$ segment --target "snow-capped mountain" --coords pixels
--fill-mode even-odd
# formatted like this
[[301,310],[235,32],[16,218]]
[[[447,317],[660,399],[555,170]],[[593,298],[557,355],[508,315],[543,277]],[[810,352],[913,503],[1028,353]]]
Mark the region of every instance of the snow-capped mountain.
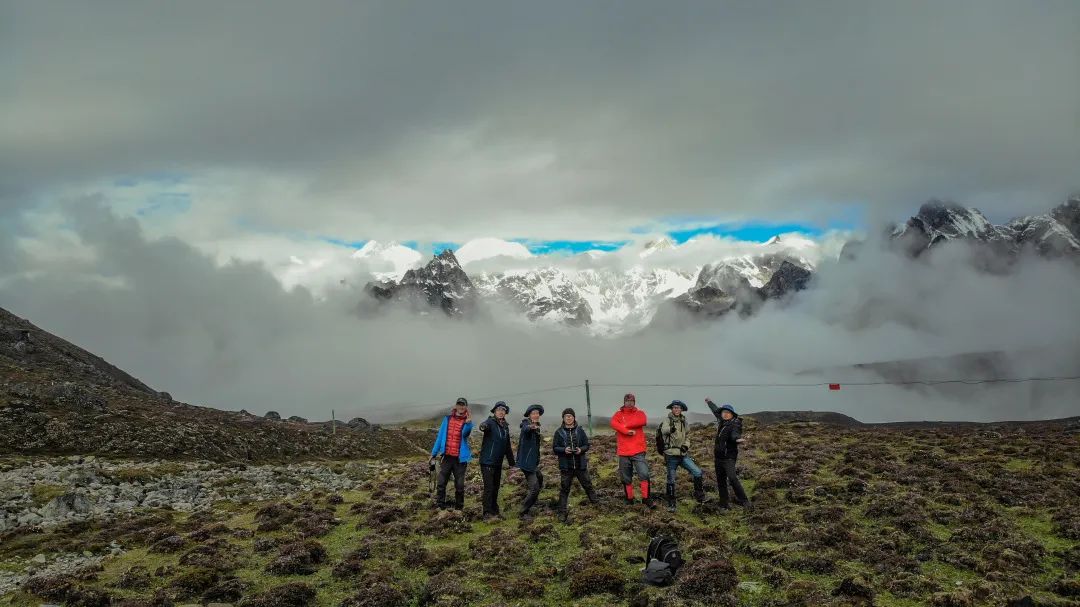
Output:
[[924,204],[917,214],[891,232],[890,236],[903,250],[914,256],[950,241],[965,241],[1006,257],[1015,255],[1025,248],[1030,248],[1045,256],[1068,256],[1080,254],[1080,198],[1074,197],[1047,214],[1016,218],[1001,226],[994,225],[977,209],[970,209],[951,202],[933,201]]
[[686,292],[693,283],[693,273],[675,270],[632,268],[627,271],[608,269],[585,269],[575,270],[547,267],[539,269],[513,270],[497,273],[481,273],[474,278],[481,294],[488,298],[508,303],[525,313],[529,319],[538,322],[588,328],[593,334],[614,334],[640,328],[648,323],[660,302]]
[[[611,336],[635,331],[649,325],[660,308],[671,303],[692,308],[699,299],[708,299],[715,290],[721,299],[738,290],[731,285],[745,285],[756,303],[762,298],[758,293],[787,261],[809,272],[822,256],[815,241],[791,233],[760,244],[705,239],[678,244],[666,237],[614,252],[591,251],[558,259],[560,265],[538,265],[539,259],[519,243],[487,238],[470,241],[454,252],[443,252],[423,268],[408,270],[400,280],[384,280],[370,283],[366,290],[375,301],[404,300],[424,312],[439,307],[452,316],[469,314],[478,301],[511,309],[529,321],[548,326],[582,329],[596,335]],[[706,256],[713,257],[710,263],[699,265]]]
[[[399,281],[370,282],[365,288],[369,296],[377,302],[400,302],[420,313],[427,313],[434,309],[439,309],[449,316],[465,316],[475,311],[477,307],[477,291],[451,250],[445,250],[430,261],[423,268],[408,270]],[[365,302],[361,302],[361,307],[365,309]]]

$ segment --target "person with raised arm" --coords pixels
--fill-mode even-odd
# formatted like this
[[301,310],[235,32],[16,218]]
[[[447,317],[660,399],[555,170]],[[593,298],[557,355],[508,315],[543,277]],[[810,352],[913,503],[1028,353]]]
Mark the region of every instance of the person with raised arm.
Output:
[[610,424],[616,433],[619,468],[625,491],[626,502],[629,506],[634,504],[633,476],[635,472],[640,482],[640,489],[643,503],[650,508],[655,508],[655,504],[650,494],[650,473],[646,455],[646,440],[644,429],[647,423],[647,417],[644,411],[636,407],[636,398],[634,394],[629,393],[624,396],[623,405],[611,418]]
[[739,447],[745,440],[742,435],[742,421],[731,404],[717,406],[711,399],[705,398],[706,403],[717,419],[717,432],[714,443],[714,458],[721,508],[729,508],[728,482],[734,490],[736,504],[748,509],[752,506],[737,476],[736,469]]

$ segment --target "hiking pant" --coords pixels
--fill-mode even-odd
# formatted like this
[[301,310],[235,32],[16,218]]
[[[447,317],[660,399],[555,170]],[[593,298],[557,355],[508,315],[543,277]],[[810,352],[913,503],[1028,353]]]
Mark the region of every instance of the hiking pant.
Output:
[[749,501],[740,481],[736,474],[736,459],[718,458],[715,459],[717,481],[720,500],[720,506],[726,506],[729,504],[728,483],[730,482],[735,494],[736,503],[741,504],[745,504]]
[[665,455],[665,461],[667,473],[667,485],[672,486],[676,484],[676,475],[678,467],[682,467],[688,471],[694,479],[699,478],[703,475],[700,467],[696,464],[690,456],[675,456]]
[[576,478],[590,501],[595,503],[597,498],[587,469],[575,469],[571,470],[560,470],[560,487],[559,512],[567,512],[569,494],[572,486],[572,481]]
[[483,482],[483,515],[491,514],[498,515],[500,511],[498,500],[498,496],[501,483],[502,473],[502,467],[485,465],[481,464],[481,471]]
[[640,481],[648,482],[650,479],[650,472],[645,453],[642,453],[630,456],[619,456],[619,469],[624,486],[632,484],[633,478],[633,474],[636,473]]
[[523,512],[528,512],[537,501],[539,494],[543,487],[543,476],[539,469],[535,471],[526,471],[524,472],[528,489],[525,501],[523,505]]
[[455,507],[461,509],[464,504],[464,495],[465,477],[467,462],[462,464],[457,456],[443,455],[438,473],[437,484],[436,502],[441,508],[446,506],[446,487],[450,476],[454,475],[455,501]]

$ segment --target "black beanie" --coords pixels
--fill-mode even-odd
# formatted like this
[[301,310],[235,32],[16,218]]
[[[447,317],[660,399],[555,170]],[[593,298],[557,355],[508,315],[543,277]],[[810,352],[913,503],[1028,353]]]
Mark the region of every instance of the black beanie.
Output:
[[576,419],[576,414],[573,408],[567,408],[563,410],[562,415],[564,416],[568,414],[574,416]]

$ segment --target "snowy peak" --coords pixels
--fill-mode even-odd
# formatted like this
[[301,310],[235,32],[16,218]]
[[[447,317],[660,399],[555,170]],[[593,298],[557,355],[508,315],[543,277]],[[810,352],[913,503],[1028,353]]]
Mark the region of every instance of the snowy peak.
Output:
[[1045,256],[1080,255],[1080,200],[1074,197],[1048,214],[1016,218],[1002,226],[994,226],[978,209],[969,209],[953,203],[933,201],[922,206],[918,214],[892,232],[891,237],[909,254],[917,256],[929,249],[949,241],[958,240],[970,242],[1007,258],[1028,247]]
[[461,246],[456,252],[457,260],[463,265],[468,265],[473,262],[501,257],[512,259],[527,259],[534,256],[526,246],[520,243],[494,238],[479,238],[470,241]]
[[640,258],[645,258],[659,252],[672,250],[678,247],[674,240],[668,237],[663,237],[645,243],[639,255]]
[[1068,199],[1065,203],[1055,208],[1051,211],[1050,216],[1062,224],[1076,239],[1080,240],[1080,194],[1075,194]]
[[894,233],[894,237],[909,237],[921,244],[924,240],[926,248],[947,240],[960,239],[968,239],[988,242],[1000,239],[1000,235],[994,225],[977,209],[969,209],[952,202],[934,200],[921,206],[917,215],[910,218],[906,224]]
[[449,316],[462,316],[472,313],[476,307],[477,291],[455,256],[454,252],[448,249],[437,255],[423,267],[408,270],[398,283],[394,281],[372,282],[367,285],[366,290],[370,296],[379,301],[405,301],[414,311],[427,314],[434,309],[439,309]]

